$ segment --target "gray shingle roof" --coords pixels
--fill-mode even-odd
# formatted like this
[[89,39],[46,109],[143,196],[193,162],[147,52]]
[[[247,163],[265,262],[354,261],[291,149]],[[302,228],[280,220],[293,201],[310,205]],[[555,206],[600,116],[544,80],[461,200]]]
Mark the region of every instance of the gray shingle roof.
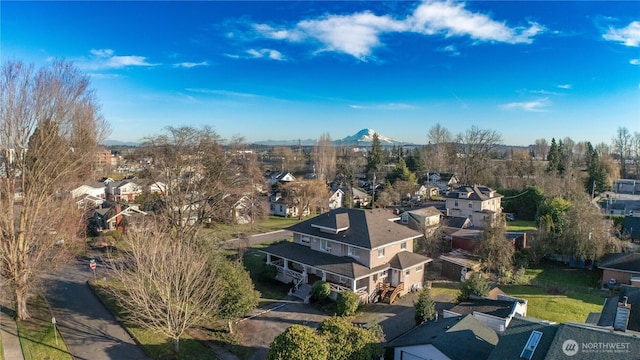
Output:
[[[373,249],[393,242],[420,237],[423,234],[390,220],[399,218],[383,209],[359,210],[361,209],[338,208],[301,222],[294,225],[288,228],[291,232],[316,236],[351,245],[367,249]],[[322,227],[330,229],[335,229],[337,224],[337,214],[348,214],[348,218],[349,228],[336,234],[321,231],[318,227]]]
[[491,353],[488,360],[520,359],[520,355],[524,347],[527,343],[532,331],[539,331],[543,334],[533,354],[532,360],[544,360],[558,329],[558,324],[553,324],[548,322],[544,322],[529,318],[525,319],[517,317],[513,317],[504,334],[500,337],[500,341]]
[[[447,194],[447,198],[459,199],[459,193],[470,193],[469,197],[464,199],[473,200],[482,200],[482,201],[491,199],[500,198],[504,196],[496,192],[492,189],[488,187],[484,186],[477,186],[462,186],[458,187],[455,191],[452,191]],[[488,195],[493,191],[493,197]]]
[[460,303],[448,310],[461,315],[473,314],[475,312],[479,312],[485,314],[494,316],[505,319],[510,315],[513,309],[515,301],[485,299],[484,299],[470,299]]
[[640,288],[627,285],[621,285],[619,291],[619,295],[607,298],[600,315],[597,325],[600,326],[605,326],[612,327],[614,324],[618,303],[623,301],[623,299],[626,295],[629,304],[631,304],[631,312],[627,328],[631,330],[640,332]]
[[421,263],[427,263],[432,261],[432,259],[428,257],[418,254],[406,251],[403,251],[398,253],[391,258],[388,263],[390,267],[397,269],[406,269],[412,267]]
[[299,263],[311,266],[333,273],[354,279],[368,275],[368,274],[383,270],[387,265],[385,267],[372,269],[367,268],[350,257],[340,257],[313,250],[307,246],[289,242],[285,242],[272,245],[260,251],[280,257],[289,259]]
[[[545,359],[568,359],[611,360],[637,360],[640,356],[640,338],[620,332],[613,332],[606,329],[601,329],[585,324],[574,324],[567,323],[559,325],[558,330],[552,342],[546,355]],[[578,345],[578,353],[571,357],[566,355],[563,351],[563,343],[568,340],[574,340]],[[609,351],[597,348],[600,344],[608,345],[611,344],[628,344],[628,349],[620,351]],[[583,343],[593,349],[583,349]]]
[[453,360],[485,360],[498,342],[498,336],[492,329],[481,323],[471,315],[463,317],[456,317],[441,319],[424,323],[388,343],[385,347],[391,348],[431,344],[448,357]]
[[640,273],[640,253],[611,253],[604,256],[600,263],[599,268],[605,268],[628,272],[636,272]]

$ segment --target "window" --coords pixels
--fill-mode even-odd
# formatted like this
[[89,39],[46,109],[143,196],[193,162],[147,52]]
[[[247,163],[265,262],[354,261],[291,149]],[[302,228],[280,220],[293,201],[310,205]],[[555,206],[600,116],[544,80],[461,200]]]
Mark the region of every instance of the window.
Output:
[[385,248],[379,248],[378,251],[378,258],[384,257],[385,255]]
[[416,267],[416,272],[418,272],[422,271],[423,266],[421,265],[420,265]]
[[405,276],[409,276],[411,272],[410,269],[405,272]]
[[307,235],[301,235],[300,239],[301,243],[305,244],[309,244],[310,242],[310,237]]
[[401,250],[406,250],[407,248],[407,242],[405,241],[406,242],[402,242],[401,245]]
[[347,253],[348,256],[355,258],[359,258],[359,255],[357,251],[354,247],[350,246],[348,246]]
[[459,205],[457,199],[454,203],[454,207],[458,207]]
[[387,277],[388,276],[388,272],[386,269],[384,272],[383,270],[380,274],[380,278],[383,279]]
[[331,252],[331,242],[325,239],[322,239],[320,243],[320,249],[327,252]]
[[473,203],[472,205],[471,201],[468,205],[469,208],[472,208]]

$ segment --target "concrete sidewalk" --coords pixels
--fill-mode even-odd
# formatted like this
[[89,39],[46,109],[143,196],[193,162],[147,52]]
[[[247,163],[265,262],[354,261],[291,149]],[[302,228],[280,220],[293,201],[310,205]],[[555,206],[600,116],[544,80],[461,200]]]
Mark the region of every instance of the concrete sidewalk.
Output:
[[14,311],[3,306],[2,307],[0,313],[0,336],[4,353],[4,359],[19,360],[24,360],[24,358],[17,331],[16,321],[14,319]]

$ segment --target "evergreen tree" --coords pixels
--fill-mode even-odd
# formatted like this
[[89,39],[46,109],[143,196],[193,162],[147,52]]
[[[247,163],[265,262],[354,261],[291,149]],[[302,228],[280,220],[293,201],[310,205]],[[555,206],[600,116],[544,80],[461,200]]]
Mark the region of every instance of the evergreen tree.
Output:
[[414,304],[416,312],[414,317],[416,326],[427,321],[433,320],[436,318],[437,314],[435,307],[435,303],[430,294],[430,290],[427,288],[423,288],[420,292],[418,299]]
[[555,138],[552,138],[547,158],[548,162],[547,172],[550,173],[556,173],[558,170],[558,166],[560,159],[559,150]]
[[585,182],[585,187],[588,193],[593,196],[597,192],[602,192],[610,189],[607,179],[607,173],[597,150],[595,150],[590,142],[587,145],[587,170],[589,175]]
[[458,302],[466,301],[472,295],[483,297],[488,295],[489,289],[489,282],[483,274],[478,272],[473,272],[469,278],[463,283],[457,298]]
[[372,141],[372,146],[370,151],[367,157],[367,166],[366,168],[367,172],[374,172],[378,170],[380,166],[384,164],[384,153],[383,153],[378,134],[374,133]]

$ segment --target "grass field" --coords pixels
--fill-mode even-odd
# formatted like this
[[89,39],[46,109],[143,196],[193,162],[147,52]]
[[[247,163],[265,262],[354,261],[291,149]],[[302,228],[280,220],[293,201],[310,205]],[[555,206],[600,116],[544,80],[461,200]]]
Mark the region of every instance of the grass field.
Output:
[[255,287],[261,294],[260,302],[258,306],[261,307],[269,303],[282,299],[288,293],[290,286],[274,280],[265,279],[261,272],[266,261],[266,255],[257,250],[260,246],[249,249],[244,255],[243,262],[245,267],[249,272]]
[[17,322],[19,337],[25,360],[59,359],[61,360],[72,359],[67,348],[60,335],[54,328],[49,310],[47,304],[43,298],[39,297],[33,297],[28,300],[28,309],[32,317],[27,320]]
[[436,282],[434,281],[430,290],[431,297],[436,301],[447,302],[455,302],[458,295],[460,289],[461,283],[457,282]]
[[537,230],[535,223],[535,221],[520,220],[517,220],[513,221],[507,222],[507,231],[533,232]]
[[508,295],[528,299],[527,316],[557,322],[565,322],[570,321],[583,323],[590,312],[600,312],[604,302],[604,297],[596,293],[592,294],[573,292],[562,295],[549,294],[546,288],[537,286],[523,285],[503,285],[499,287]]
[[218,224],[213,227],[203,229],[204,233],[218,241],[224,241],[237,238],[242,234],[250,235],[269,232],[283,229],[299,222],[298,218],[288,218],[275,216],[271,216],[264,220],[264,221],[254,224],[232,225]]
[[600,271],[571,268],[561,264],[551,263],[542,263],[525,270],[525,278],[528,285],[501,285],[500,288],[506,293],[513,296],[524,298],[528,300],[528,316],[558,322],[573,321],[584,322],[589,312],[599,312],[604,302],[604,296],[598,286],[601,277]]

